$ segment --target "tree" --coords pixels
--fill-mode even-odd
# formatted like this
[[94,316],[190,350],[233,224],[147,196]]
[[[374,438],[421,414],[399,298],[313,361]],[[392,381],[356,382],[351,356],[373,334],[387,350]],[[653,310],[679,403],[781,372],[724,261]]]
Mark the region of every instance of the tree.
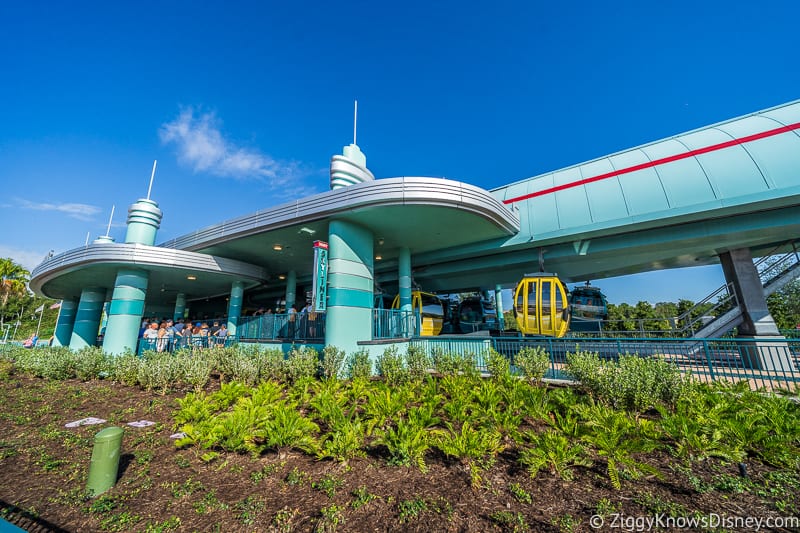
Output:
[[0,326],[4,321],[5,309],[10,297],[15,296],[24,296],[28,294],[27,284],[29,280],[30,273],[20,265],[16,263],[10,258],[2,258],[0,261]]
[[768,308],[779,329],[794,329],[800,322],[800,280],[796,279],[781,289],[770,295],[767,299]]

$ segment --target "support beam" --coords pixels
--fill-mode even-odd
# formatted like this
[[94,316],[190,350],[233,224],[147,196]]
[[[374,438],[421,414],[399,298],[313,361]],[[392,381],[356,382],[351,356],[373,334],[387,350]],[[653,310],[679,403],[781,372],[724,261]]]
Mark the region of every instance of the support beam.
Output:
[[749,249],[738,249],[722,253],[719,256],[724,274],[727,282],[732,284],[738,302],[743,314],[744,322],[739,328],[739,334],[747,336],[758,336],[762,335],[775,336],[779,335],[779,331],[768,309],[763,287]]
[[149,279],[149,274],[146,270],[132,269],[120,269],[117,275],[111,302],[106,330],[103,343],[103,351],[108,354],[119,355],[127,351],[136,352],[139,331],[144,311],[145,297]]
[[369,230],[355,224],[340,220],[331,220],[329,227],[329,261],[327,323],[325,343],[344,350],[348,354],[358,350],[357,341],[372,341],[372,315],[374,283],[373,278],[373,235]]
[[75,316],[73,328],[69,344],[70,349],[75,350],[79,350],[88,346],[95,346],[97,339],[106,292],[105,288],[92,287],[92,288],[83,288]]
[[232,284],[228,309],[228,321],[227,323],[228,335],[235,336],[237,333],[237,329],[242,307],[244,290],[244,283],[241,281],[234,281]]
[[174,310],[173,315],[173,321],[176,322],[180,319],[184,318],[185,311],[186,307],[186,297],[184,293],[178,293],[176,296],[176,301]]
[[502,288],[498,283],[495,287],[495,309],[498,328],[501,332],[505,330],[505,324],[503,311]]
[[75,322],[78,305],[78,301],[66,299],[68,300],[62,300],[61,305],[56,323],[53,342],[53,346],[69,346]]
[[296,301],[296,271],[290,270],[287,274],[286,284],[285,303],[285,312],[288,313],[290,308],[295,305]]

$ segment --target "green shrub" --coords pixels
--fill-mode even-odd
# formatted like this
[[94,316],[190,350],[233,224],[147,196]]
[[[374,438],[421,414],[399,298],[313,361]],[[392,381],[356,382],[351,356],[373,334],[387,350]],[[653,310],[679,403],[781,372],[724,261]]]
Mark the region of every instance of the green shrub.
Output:
[[437,347],[434,348],[432,357],[434,369],[439,373],[443,375],[464,374],[477,374],[477,370],[475,362],[475,355],[471,353],[459,354],[443,350]]
[[295,382],[304,378],[314,378],[317,374],[319,363],[319,358],[316,350],[304,346],[298,349],[293,347],[290,352],[286,364],[287,376],[290,381]]
[[93,379],[97,379],[100,375],[108,370],[110,363],[100,347],[85,347],[74,354],[73,366],[76,377],[84,382]]
[[180,369],[171,353],[167,353],[145,352],[143,360],[138,369],[138,381],[140,385],[147,390],[156,390],[163,394],[165,394],[173,388],[179,377]]
[[519,369],[524,377],[529,380],[540,382],[550,367],[551,363],[548,353],[540,346],[534,347],[525,347],[521,349],[514,359],[514,363]]
[[431,362],[430,359],[424,350],[418,346],[409,345],[405,357],[405,361],[409,376],[413,379],[421,379],[426,376],[431,366]]
[[286,380],[286,359],[281,348],[270,348],[265,350],[255,350],[255,356],[259,370],[260,381],[272,380],[275,381],[282,381]]
[[405,367],[402,355],[398,351],[397,346],[392,346],[384,350],[382,354],[377,357],[376,364],[377,373],[384,378],[387,383],[396,384],[405,382],[408,378],[408,373]]
[[361,349],[361,350],[351,353],[347,360],[347,375],[350,379],[365,378],[369,379],[372,375],[372,364],[369,352],[365,349]]
[[335,379],[339,377],[346,355],[345,351],[341,350],[334,346],[330,345],[324,348],[322,354],[322,360],[321,364],[322,370],[322,376],[326,379]]
[[509,378],[511,376],[510,367],[510,362],[507,357],[501,354],[494,349],[490,349],[486,356],[487,369],[491,375],[493,379],[500,380]]
[[645,358],[627,354],[619,357],[619,362],[601,360],[597,353],[583,352],[567,353],[567,371],[579,381],[594,396],[617,408],[623,408],[640,412],[660,405],[675,406],[678,401],[691,395],[694,386],[690,376],[683,376],[677,366],[667,361],[653,358]]
[[134,386],[138,384],[139,367],[144,360],[129,352],[112,358],[109,363],[109,372],[111,380],[130,386]]
[[203,352],[196,354],[181,351],[174,354],[175,362],[177,368],[176,372],[179,376],[180,381],[190,388],[197,392],[201,391],[209,382],[214,363],[214,360]]

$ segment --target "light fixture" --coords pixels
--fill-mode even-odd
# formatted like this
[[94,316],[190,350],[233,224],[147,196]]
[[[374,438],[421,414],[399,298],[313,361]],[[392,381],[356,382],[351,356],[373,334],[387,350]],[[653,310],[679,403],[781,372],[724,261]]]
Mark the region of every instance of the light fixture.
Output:
[[277,251],[281,251],[283,248],[281,244],[274,244],[273,246],[273,250]]
[[279,274],[279,279],[281,280],[285,280],[286,278],[286,276],[282,274],[280,276]]
[[384,243],[384,238],[379,238],[378,241],[378,245],[382,246]]
[[375,260],[379,260],[378,261],[382,260],[382,256],[380,255],[376,255],[375,258]]
[[307,227],[303,227],[297,232],[300,233],[306,233],[309,235],[313,235],[317,231]]
[[192,280],[193,281],[197,279],[197,277],[193,275],[188,275],[187,278],[188,280]]

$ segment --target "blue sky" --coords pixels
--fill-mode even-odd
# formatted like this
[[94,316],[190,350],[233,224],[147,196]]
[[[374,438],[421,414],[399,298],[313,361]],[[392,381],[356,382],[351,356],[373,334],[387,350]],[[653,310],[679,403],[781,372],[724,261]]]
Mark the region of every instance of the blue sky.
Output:
[[[159,161],[152,196],[165,212],[159,242],[217,222],[328,188],[329,157],[352,141],[352,101],[359,99],[358,141],[376,178],[405,175],[441,176],[491,188],[800,98],[796,32],[800,6],[797,0],[676,2],[354,2],[4,2],[0,9],[0,253],[32,269],[51,249],[61,253],[105,233],[112,205],[117,207],[110,234],[122,240],[127,206],[146,194],[154,158]],[[718,266],[598,281],[611,301],[699,299],[724,282]]]

